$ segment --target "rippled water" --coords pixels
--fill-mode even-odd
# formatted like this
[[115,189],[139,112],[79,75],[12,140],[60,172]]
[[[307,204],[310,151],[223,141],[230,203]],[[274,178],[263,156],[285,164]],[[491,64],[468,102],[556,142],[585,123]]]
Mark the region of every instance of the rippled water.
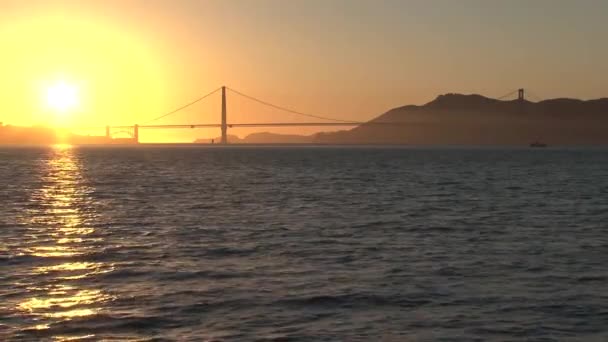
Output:
[[608,335],[608,151],[604,149],[462,149],[265,147],[213,148],[187,147],[75,148],[60,146],[48,148],[0,147],[0,340],[182,340],[371,341],[568,340],[607,341]]

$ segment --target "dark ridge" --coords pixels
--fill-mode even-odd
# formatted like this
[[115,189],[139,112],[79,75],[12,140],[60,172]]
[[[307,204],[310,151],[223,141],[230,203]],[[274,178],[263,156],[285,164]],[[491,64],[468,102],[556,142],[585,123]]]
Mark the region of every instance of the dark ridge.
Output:
[[[263,132],[251,134],[242,139],[236,136],[228,136],[229,143],[260,144],[299,144],[303,143],[326,144],[414,144],[501,145],[528,145],[533,142],[544,143],[555,145],[608,145],[608,138],[603,129],[608,123],[608,98],[585,100],[566,98],[558,98],[535,102],[524,100],[514,100],[506,101],[475,94],[468,95],[449,93],[438,97],[422,106],[410,105],[395,108],[371,120],[352,129],[328,133],[320,133],[308,136],[280,134]],[[44,127],[19,127],[0,124],[0,144],[51,144],[61,142],[54,130]],[[133,139],[116,139],[105,137],[80,136],[71,134],[67,142],[74,144],[86,144],[131,143]],[[197,139],[195,143],[218,143],[220,139]]]
[[608,144],[608,137],[602,128],[608,124],[608,98],[585,100],[562,98],[533,102],[525,100],[515,100],[505,101],[486,97],[476,94],[466,95],[449,93],[441,95],[422,106],[409,105],[395,108],[369,121],[374,124],[363,124],[350,130],[331,133],[320,133],[315,136],[315,143],[338,144],[372,144],[491,145],[528,145],[534,142],[541,142],[553,145],[601,145]]

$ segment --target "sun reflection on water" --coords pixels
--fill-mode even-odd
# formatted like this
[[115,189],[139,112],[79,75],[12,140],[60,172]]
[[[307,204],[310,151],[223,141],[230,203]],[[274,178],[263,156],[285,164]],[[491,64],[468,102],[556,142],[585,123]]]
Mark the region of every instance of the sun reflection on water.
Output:
[[30,209],[23,218],[25,224],[29,227],[26,235],[27,243],[20,254],[36,257],[37,262],[29,271],[29,281],[26,296],[15,306],[18,311],[34,319],[28,329],[37,331],[49,329],[54,323],[98,314],[106,302],[112,300],[111,296],[99,289],[95,289],[83,285],[83,280],[113,270],[113,265],[93,260],[91,255],[101,248],[103,240],[91,225],[96,219],[95,207],[90,195],[92,190],[86,183],[81,167],[81,163],[74,148],[68,145],[57,145],[50,150],[47,158],[40,162],[41,173],[39,185],[30,198]]
[[96,308],[81,307],[109,300],[110,298],[99,290],[80,290],[74,287],[60,285],[57,287],[47,289],[49,297],[39,298],[32,298],[19,304],[19,309],[26,312],[35,313],[41,316],[53,318],[69,318],[87,316],[97,313],[100,309]]

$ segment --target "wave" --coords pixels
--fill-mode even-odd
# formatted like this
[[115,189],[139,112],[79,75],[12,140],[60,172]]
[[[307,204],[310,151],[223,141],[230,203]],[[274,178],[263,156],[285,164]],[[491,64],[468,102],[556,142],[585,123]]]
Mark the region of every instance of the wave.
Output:
[[327,308],[334,307],[346,307],[350,308],[357,307],[363,308],[367,307],[392,306],[402,308],[411,308],[421,306],[432,302],[431,300],[420,298],[411,298],[397,295],[387,296],[372,294],[344,294],[340,295],[316,295],[304,297],[299,297],[279,300],[274,304],[290,307],[323,307]]
[[112,336],[129,335],[142,331],[148,331],[177,328],[183,325],[179,320],[166,316],[135,316],[103,314],[99,314],[90,316],[78,318],[74,318],[70,320],[49,324],[47,329],[27,328],[23,329],[16,333],[16,338],[25,340],[33,338],[42,338],[56,336],[83,335],[98,335],[102,336],[111,332]]

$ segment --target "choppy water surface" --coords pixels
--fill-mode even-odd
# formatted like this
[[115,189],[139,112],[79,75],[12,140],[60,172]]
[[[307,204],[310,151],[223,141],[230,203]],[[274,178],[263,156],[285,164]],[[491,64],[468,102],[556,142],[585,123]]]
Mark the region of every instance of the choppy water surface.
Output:
[[567,340],[608,341],[608,150],[463,149],[262,147],[254,148],[154,147],[108,148],[0,148],[0,340],[204,340],[231,341],[261,340],[300,341]]

